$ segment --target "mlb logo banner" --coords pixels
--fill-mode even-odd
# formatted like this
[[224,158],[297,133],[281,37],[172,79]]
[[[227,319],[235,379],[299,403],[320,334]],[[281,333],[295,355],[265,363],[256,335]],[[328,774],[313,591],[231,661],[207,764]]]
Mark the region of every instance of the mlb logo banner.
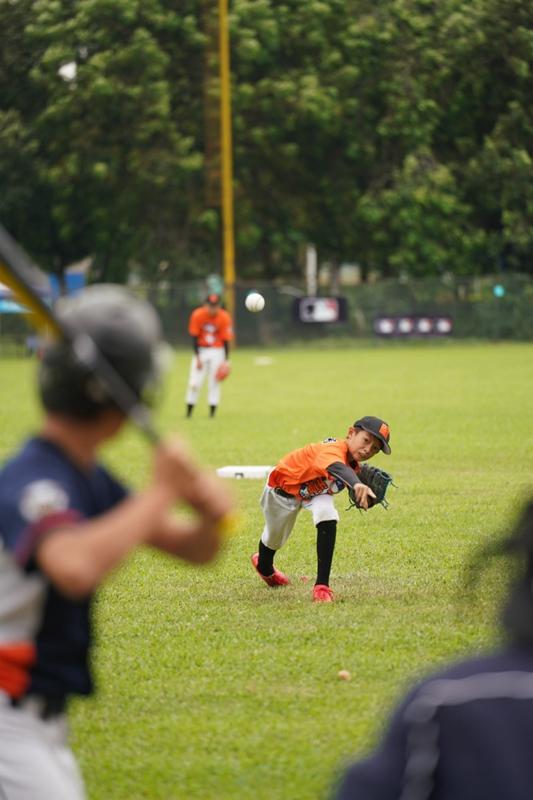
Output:
[[307,297],[297,298],[293,303],[293,318],[297,321],[306,324],[333,324],[346,321],[348,316],[348,308],[346,298],[342,297],[323,297],[309,296]]

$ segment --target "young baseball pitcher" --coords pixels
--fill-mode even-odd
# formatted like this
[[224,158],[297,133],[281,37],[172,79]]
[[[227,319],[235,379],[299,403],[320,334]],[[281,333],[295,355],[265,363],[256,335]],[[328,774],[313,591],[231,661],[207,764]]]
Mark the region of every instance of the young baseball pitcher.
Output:
[[334,503],[334,495],[346,487],[349,492],[352,503],[365,510],[380,502],[384,502],[387,488],[393,478],[385,471],[362,464],[380,451],[390,455],[390,430],[387,423],[375,416],[365,416],[355,422],[344,439],[329,438],[317,443],[309,444],[284,456],[270,473],[261,498],[265,524],[259,544],[259,551],[251,557],[252,564],[258,574],[269,587],[277,587],[289,584],[289,578],[274,567],[274,556],[289,538],[301,508],[311,512],[317,531],[317,576],[313,591],[313,601],[330,603],[334,598],[329,585],[330,574],[336,539],[336,529],[339,516]]

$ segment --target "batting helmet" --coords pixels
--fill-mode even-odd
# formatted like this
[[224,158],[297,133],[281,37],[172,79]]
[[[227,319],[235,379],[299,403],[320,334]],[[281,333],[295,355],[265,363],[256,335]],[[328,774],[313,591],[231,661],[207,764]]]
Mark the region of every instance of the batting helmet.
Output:
[[[160,377],[162,338],[159,319],[152,306],[136,297],[123,286],[108,284],[90,286],[74,296],[62,298],[54,309],[60,322],[73,339],[82,334],[88,335],[99,352],[118,374],[137,398],[148,401],[147,392],[153,393]],[[117,404],[89,367],[79,361],[68,342],[55,342],[45,349],[39,371],[39,390],[43,406],[50,412],[65,414],[80,419],[90,419],[106,408],[117,408]]]

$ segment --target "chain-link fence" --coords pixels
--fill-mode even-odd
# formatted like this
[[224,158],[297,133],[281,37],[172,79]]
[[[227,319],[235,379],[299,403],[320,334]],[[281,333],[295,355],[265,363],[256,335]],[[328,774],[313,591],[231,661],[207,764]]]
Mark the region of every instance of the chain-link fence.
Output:
[[23,314],[15,313],[0,313],[0,355],[5,356],[15,356],[28,355],[35,351],[37,344],[37,336],[33,328],[26,319]]
[[[293,341],[351,337],[366,338],[375,336],[374,325],[376,318],[383,315],[430,316],[447,316],[453,321],[452,336],[462,338],[533,340],[533,279],[519,274],[460,280],[449,277],[443,280],[387,281],[341,287],[335,294],[346,298],[348,310],[347,320],[336,323],[304,323],[295,318],[294,302],[306,294],[303,283],[273,285],[257,283],[253,285],[237,284],[235,292],[235,321],[239,344],[244,345],[282,345]],[[159,310],[167,337],[173,343],[188,344],[187,324],[190,311],[203,300],[206,294],[205,284],[199,283],[163,283],[145,287],[146,294]],[[262,293],[266,301],[265,309],[257,314],[247,312],[244,303],[245,297],[253,289]],[[325,296],[331,294],[323,287],[318,294]]]
[[[258,282],[253,285],[237,284],[235,291],[235,321],[239,345],[283,345],[292,342],[375,337],[374,324],[377,317],[385,315],[428,316],[442,315],[451,318],[453,325],[452,335],[457,338],[533,340],[533,279],[521,274],[507,274],[489,277],[460,280],[451,276],[444,279],[408,281],[386,280],[353,286],[341,286],[335,293],[322,286],[320,296],[338,295],[346,298],[348,311],[346,320],[338,323],[303,323],[294,317],[294,303],[306,294],[303,281],[276,285]],[[159,311],[167,339],[173,344],[189,346],[190,341],[187,330],[189,313],[203,301],[208,291],[207,284],[203,281],[176,283],[162,280],[154,284],[139,285],[136,290],[152,302]],[[0,354],[20,354],[33,351],[35,342],[34,333],[21,314],[0,314]],[[256,315],[247,311],[244,303],[246,295],[253,289],[262,293],[266,301],[265,309]]]

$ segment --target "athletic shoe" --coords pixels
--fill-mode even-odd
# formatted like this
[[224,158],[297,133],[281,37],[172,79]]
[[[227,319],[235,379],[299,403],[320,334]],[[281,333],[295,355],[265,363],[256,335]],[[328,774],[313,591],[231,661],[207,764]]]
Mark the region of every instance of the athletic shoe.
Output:
[[329,586],[318,584],[313,587],[313,601],[318,602],[333,602],[334,598],[333,593]]
[[274,568],[273,574],[268,576],[263,575],[259,572],[258,567],[259,553],[256,553],[251,556],[251,561],[254,568],[261,579],[267,583],[267,585],[273,588],[290,584],[290,581],[286,575]]

